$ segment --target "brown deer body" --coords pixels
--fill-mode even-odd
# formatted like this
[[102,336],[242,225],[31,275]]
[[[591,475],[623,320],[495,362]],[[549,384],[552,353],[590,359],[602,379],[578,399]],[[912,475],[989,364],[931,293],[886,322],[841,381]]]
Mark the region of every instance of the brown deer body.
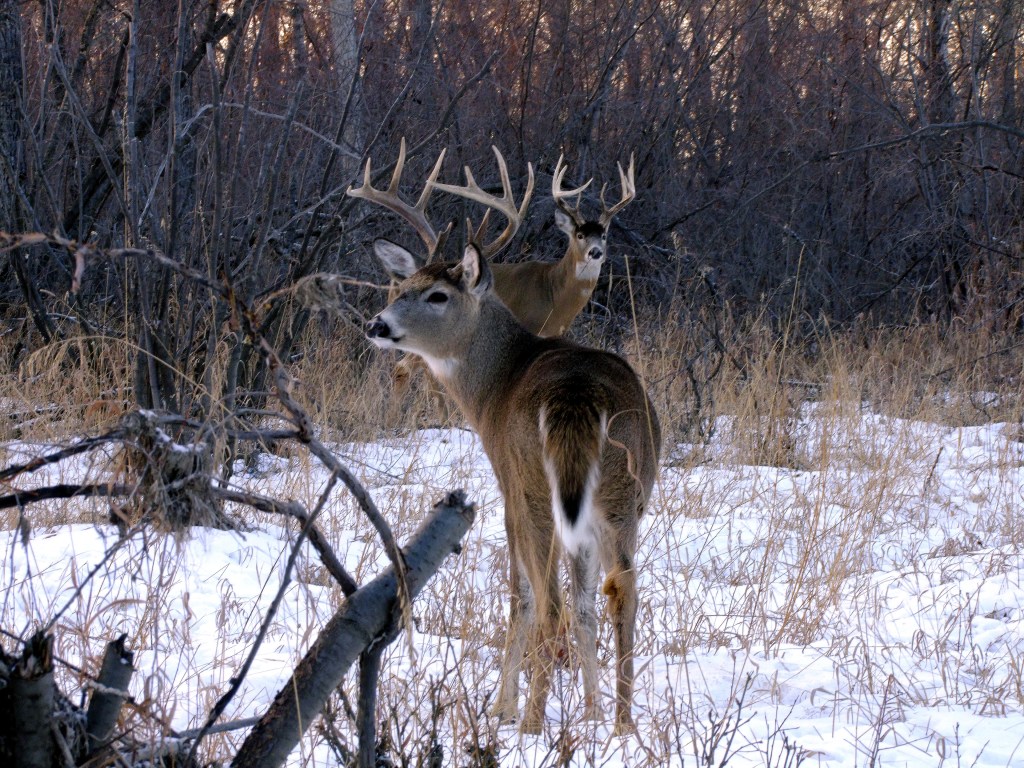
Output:
[[[580,213],[579,200],[590,181],[575,189],[563,190],[562,184],[567,168],[560,157],[552,177],[552,197],[556,205],[556,224],[569,238],[563,258],[556,262],[532,261],[492,265],[495,292],[527,329],[538,335],[546,337],[563,335],[588,302],[596,286],[606,254],[607,234],[613,217],[635,197],[634,167],[632,156],[627,173],[618,167],[623,194],[619,202],[609,208],[604,200],[604,188],[601,193],[602,212],[597,219],[588,219]],[[577,206],[569,206],[567,199],[577,197]]]
[[563,335],[588,302],[597,284],[602,257],[593,264],[596,268],[578,276],[578,255],[573,247],[574,240],[570,240],[570,247],[560,261],[554,263],[533,261],[492,265],[496,294],[526,328],[537,335],[546,337]]
[[385,240],[374,244],[379,257],[397,274],[414,272],[398,286],[398,296],[367,327],[367,336],[381,348],[402,350],[420,356],[457,403],[480,436],[504,498],[510,565],[511,600],[508,637],[495,712],[507,720],[518,713],[519,678],[526,659],[533,666],[523,723],[524,731],[541,730],[560,628],[566,619],[559,570],[560,557],[567,555],[571,579],[574,635],[580,656],[587,715],[599,715],[596,593],[601,568],[616,642],[616,730],[623,733],[632,727],[633,654],[637,603],[635,555],[639,520],[649,500],[657,469],[661,438],[657,416],[639,378],[625,361],[615,355],[559,339],[538,337],[523,326],[495,295],[490,267],[475,247],[469,245],[460,264],[430,264],[418,270],[409,252]]

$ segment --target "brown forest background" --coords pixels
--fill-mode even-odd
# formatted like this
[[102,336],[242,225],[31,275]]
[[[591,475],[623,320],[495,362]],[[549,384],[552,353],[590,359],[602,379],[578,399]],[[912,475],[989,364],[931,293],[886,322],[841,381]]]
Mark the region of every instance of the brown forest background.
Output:
[[[592,176],[617,191],[615,164],[635,152],[638,195],[612,229],[612,275],[629,277],[644,323],[676,322],[711,298],[738,316],[800,320],[800,327],[962,321],[1016,334],[1024,293],[1021,264],[1024,163],[1024,6],[1019,0],[868,0],[505,1],[496,0],[260,1],[0,0],[0,231],[53,233],[109,252],[91,260],[78,285],[71,251],[52,242],[10,249],[0,265],[0,300],[14,344],[10,366],[41,348],[72,338],[123,338],[135,351],[134,396],[139,405],[190,413],[221,393],[265,389],[258,354],[227,321],[229,311],[208,286],[143,255],[112,254],[111,249],[151,249],[265,307],[260,329],[287,358],[313,317],[284,289],[311,274],[330,271],[358,281],[384,281],[366,245],[380,234],[416,245],[409,228],[344,194],[368,156],[385,173],[404,135],[412,149],[405,176],[412,196],[442,147],[449,149],[442,179],[456,183],[468,163],[484,185],[498,183],[490,145],[501,148],[521,192],[528,161],[538,169],[538,193],[506,259],[556,257],[565,241],[553,225],[549,174],[564,151],[573,186]],[[628,320],[629,292],[602,281],[591,310],[613,338]],[[380,307],[379,293],[353,283],[342,290],[352,321]],[[436,195],[431,216],[442,222],[469,214],[458,199]],[[211,361],[224,348],[230,352],[224,381],[212,382]]]

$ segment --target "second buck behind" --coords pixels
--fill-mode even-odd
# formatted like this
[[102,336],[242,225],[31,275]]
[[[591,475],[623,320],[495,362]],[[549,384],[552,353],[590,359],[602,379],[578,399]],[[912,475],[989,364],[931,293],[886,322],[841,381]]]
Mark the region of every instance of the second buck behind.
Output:
[[400,350],[418,355],[457,403],[482,441],[504,498],[510,567],[511,598],[508,638],[496,705],[497,715],[510,720],[518,714],[519,676],[527,659],[533,667],[522,728],[530,732],[540,732],[561,628],[565,620],[559,565],[566,554],[571,578],[574,634],[580,657],[587,715],[599,716],[596,593],[602,569],[616,648],[615,731],[630,730],[637,595],[635,557],[640,517],[649,502],[658,465],[661,436],[657,416],[638,376],[621,357],[557,338],[540,338],[522,325],[495,294],[492,269],[474,245],[467,246],[461,264],[432,263],[417,270],[411,253],[387,241],[377,241],[374,248],[394,273],[412,275],[398,285],[396,298],[366,326],[367,336],[380,348]]
[[[614,216],[635,198],[634,164],[631,156],[628,172],[618,167],[622,192],[621,199],[610,207],[605,203],[603,187],[600,195],[602,210],[597,218],[588,218],[580,212],[581,197],[591,180],[576,189],[564,190],[562,184],[567,168],[560,156],[552,178],[552,197],[556,206],[555,218],[558,228],[570,238],[563,256],[558,262],[528,261],[493,265],[495,292],[525,327],[541,336],[563,336],[573,321],[586,305],[596,287],[602,266],[607,254],[607,234]],[[577,204],[570,206],[568,200],[574,196]]]

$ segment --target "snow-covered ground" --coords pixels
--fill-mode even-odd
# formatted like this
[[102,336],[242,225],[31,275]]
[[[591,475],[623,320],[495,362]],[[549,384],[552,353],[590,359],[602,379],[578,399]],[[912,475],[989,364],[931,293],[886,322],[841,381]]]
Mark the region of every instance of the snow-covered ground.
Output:
[[[792,460],[787,467],[753,466],[741,462],[739,426],[723,418],[710,447],[666,446],[655,502],[642,528],[635,737],[613,738],[608,724],[581,722],[580,682],[570,666],[560,672],[548,708],[547,733],[528,737],[486,715],[497,681],[507,603],[502,503],[478,440],[466,430],[432,430],[370,444],[339,444],[337,453],[363,480],[403,541],[446,490],[465,487],[479,512],[460,555],[450,557],[414,606],[414,627],[393,645],[384,673],[381,712],[396,755],[426,755],[435,728],[448,765],[469,765],[468,745],[496,747],[502,765],[754,765],[893,766],[1024,766],[1024,449],[1015,424],[955,428],[818,405],[806,406],[793,430]],[[99,503],[81,504],[77,523],[34,529],[26,545],[16,531],[1,532],[0,626],[22,637],[53,621],[61,660],[93,668],[105,642],[125,632],[137,658],[132,693],[140,704],[179,731],[199,726],[248,651],[281,578],[295,529],[246,511],[247,533],[198,529],[186,539],[146,531],[121,544],[113,527],[87,520],[106,517]],[[225,719],[261,713],[342,598],[311,551],[305,552],[263,648]],[[329,538],[351,573],[363,583],[387,564],[374,532],[342,489],[337,491],[322,520]],[[322,489],[327,475],[308,458],[263,456],[257,469],[235,475],[235,484],[265,494],[311,502]],[[292,757],[295,765],[335,765],[337,758],[315,726]],[[102,476],[98,467],[62,465],[18,478],[20,488],[86,474]],[[600,638],[605,694],[613,684],[608,626]],[[208,742],[227,758],[238,733]],[[38,446],[7,445],[8,462]],[[352,734],[340,715],[336,724],[346,739]]]

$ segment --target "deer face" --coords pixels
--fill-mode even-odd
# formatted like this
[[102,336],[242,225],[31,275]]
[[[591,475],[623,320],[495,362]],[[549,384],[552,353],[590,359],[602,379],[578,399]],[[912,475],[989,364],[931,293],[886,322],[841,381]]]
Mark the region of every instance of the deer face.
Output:
[[395,297],[386,308],[367,323],[365,330],[367,338],[380,348],[410,352],[422,357],[435,375],[443,379],[450,375],[465,349],[478,321],[481,298],[491,289],[492,276],[486,261],[474,246],[468,246],[462,261],[457,264],[433,263],[417,269],[414,257],[405,249],[387,240],[379,240],[374,243],[375,253],[390,273],[401,280],[395,292]]
[[598,221],[588,221],[580,217],[571,216],[561,210],[556,210],[556,225],[570,237],[568,249],[575,265],[577,280],[597,280],[606,254],[607,227]]

